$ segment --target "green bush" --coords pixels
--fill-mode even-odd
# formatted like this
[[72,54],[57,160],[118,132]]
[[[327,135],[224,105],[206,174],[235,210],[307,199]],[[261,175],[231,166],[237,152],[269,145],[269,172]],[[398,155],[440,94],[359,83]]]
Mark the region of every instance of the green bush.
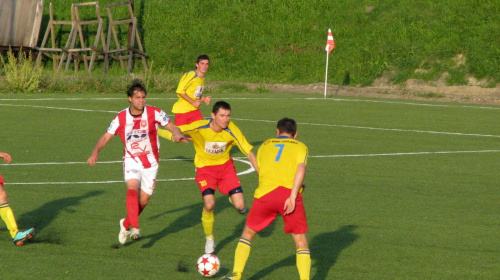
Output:
[[31,92],[36,91],[39,87],[40,82],[42,77],[42,69],[40,68],[34,69],[34,63],[32,57],[31,52],[27,53],[23,52],[22,50],[18,52],[18,56],[16,57],[11,49],[8,50],[6,59],[2,56],[0,56],[1,60],[6,76],[6,87],[11,90],[21,92]]

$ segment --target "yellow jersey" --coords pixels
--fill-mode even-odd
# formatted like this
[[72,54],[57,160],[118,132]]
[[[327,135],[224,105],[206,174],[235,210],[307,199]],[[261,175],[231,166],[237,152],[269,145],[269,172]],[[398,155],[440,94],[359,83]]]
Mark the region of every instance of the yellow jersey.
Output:
[[204,119],[185,125],[179,126],[179,129],[185,134],[189,135],[192,139],[194,147],[196,152],[194,160],[194,164],[198,168],[206,166],[212,166],[221,165],[227,162],[230,158],[230,150],[235,144],[246,157],[249,154],[253,147],[246,139],[238,127],[231,121],[229,122],[228,127],[220,132],[214,132],[210,127],[210,123],[214,120],[210,119]]
[[260,147],[257,154],[257,160],[259,168],[259,185],[254,194],[254,198],[259,198],[281,186],[292,190],[296,172],[300,163],[307,164],[308,150],[305,144],[294,139],[284,136],[279,136],[279,137],[266,140]]
[[190,103],[183,98],[178,95],[181,94],[186,94],[190,99],[197,100],[201,99],[204,89],[205,89],[204,84],[205,79],[198,76],[194,70],[185,73],[182,77],[178,85],[176,92],[179,98],[177,102],[173,105],[172,109],[172,113],[176,114],[180,114],[190,112],[198,109]]

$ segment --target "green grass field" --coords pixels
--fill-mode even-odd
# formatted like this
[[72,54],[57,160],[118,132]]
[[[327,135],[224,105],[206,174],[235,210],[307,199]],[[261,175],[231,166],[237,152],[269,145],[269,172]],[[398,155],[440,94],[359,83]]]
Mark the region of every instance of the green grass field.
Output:
[[[498,279],[500,275],[500,175],[500,107],[491,106],[376,99],[297,94],[234,94],[213,94],[213,101],[226,100],[232,104],[232,118],[253,145],[258,147],[265,139],[275,137],[275,122],[284,116],[296,119],[299,125],[299,139],[308,145],[310,154],[304,196],[310,230],[308,234],[312,258],[311,279]],[[21,228],[36,227],[38,232],[33,241],[22,247],[14,247],[4,224],[0,222],[1,279],[202,279],[195,267],[197,258],[203,253],[204,237],[200,221],[202,204],[197,187],[194,182],[193,149],[191,144],[176,144],[162,140],[160,172],[155,193],[141,217],[142,239],[122,246],[117,242],[118,222],[125,214],[125,187],[122,177],[121,157],[123,148],[120,139],[116,136],[100,154],[100,163],[93,167],[85,164],[90,152],[117,112],[129,105],[125,93],[111,95],[95,94],[0,95],[0,150],[12,154],[12,164],[0,163],[0,172],[5,179],[9,200]],[[295,248],[291,237],[283,233],[282,222],[279,217],[274,224],[256,237],[244,275],[246,279],[298,279],[295,264]],[[234,252],[245,218],[234,210],[226,198],[218,195],[215,222],[216,252],[223,266],[217,277],[229,274],[232,268]],[[233,151],[237,168],[249,205],[257,183],[256,173],[244,173],[250,168],[240,151]],[[176,96],[170,94],[149,94],[148,104],[157,106],[169,113]],[[203,106],[203,115],[208,116],[211,108]]]

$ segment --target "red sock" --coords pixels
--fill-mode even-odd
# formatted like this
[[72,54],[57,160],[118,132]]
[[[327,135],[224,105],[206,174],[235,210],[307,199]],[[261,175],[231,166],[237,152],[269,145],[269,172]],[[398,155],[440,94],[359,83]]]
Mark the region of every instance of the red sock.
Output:
[[126,203],[127,216],[124,222],[124,225],[127,229],[130,224],[133,228],[139,228],[138,223],[139,210],[138,191],[129,189],[127,190]]
[[[131,226],[131,223],[129,217],[127,216],[124,221],[123,224],[127,231],[128,229],[129,231],[129,227]],[[140,215],[144,209],[145,207],[146,206],[141,206],[138,202],[139,208],[138,216],[139,215]]]

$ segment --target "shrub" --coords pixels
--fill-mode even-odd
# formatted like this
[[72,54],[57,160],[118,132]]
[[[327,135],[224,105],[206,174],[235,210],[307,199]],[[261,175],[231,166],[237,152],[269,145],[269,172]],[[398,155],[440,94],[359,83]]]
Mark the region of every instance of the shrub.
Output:
[[32,92],[38,89],[41,81],[42,75],[42,68],[35,68],[32,58],[31,52],[27,53],[23,52],[22,49],[18,52],[17,58],[11,48],[7,53],[7,63],[2,55],[0,56],[2,64],[4,67],[6,78],[6,82],[8,89],[16,91],[25,92]]

